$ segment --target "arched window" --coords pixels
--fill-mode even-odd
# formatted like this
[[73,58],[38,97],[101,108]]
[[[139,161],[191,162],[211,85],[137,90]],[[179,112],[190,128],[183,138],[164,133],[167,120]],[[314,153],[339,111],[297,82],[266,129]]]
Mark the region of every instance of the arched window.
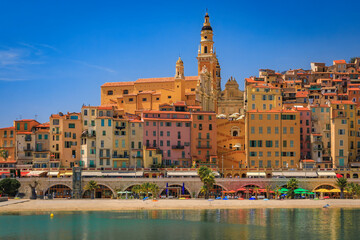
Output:
[[204,53],[207,53],[207,46],[205,46],[204,49]]
[[238,136],[238,131],[233,131],[233,135],[232,133],[233,136]]
[[113,95],[113,91],[111,90],[110,89],[107,93],[107,95]]
[[123,90],[123,94],[128,94],[128,90]]

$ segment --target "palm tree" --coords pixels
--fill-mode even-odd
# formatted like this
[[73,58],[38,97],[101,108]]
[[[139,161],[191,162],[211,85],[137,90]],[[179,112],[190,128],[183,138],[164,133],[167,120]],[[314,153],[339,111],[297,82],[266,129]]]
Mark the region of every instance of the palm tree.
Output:
[[295,194],[294,195],[294,190],[298,188],[298,184],[299,184],[298,180],[294,178],[291,178],[287,183],[287,189],[289,189],[289,192],[288,193],[291,199],[293,199]]
[[96,181],[92,180],[88,182],[84,189],[90,191],[91,195],[91,199],[94,199],[95,197],[95,190],[99,188],[99,187]]
[[150,192],[151,192],[152,184],[148,182],[145,182],[147,183],[143,183],[140,187],[141,187],[141,192],[142,192],[144,193],[146,197],[148,197]]
[[277,200],[281,194],[280,189],[282,188],[279,186],[277,184],[274,190]]
[[205,198],[206,200],[209,196],[209,192],[211,188],[212,189],[215,182],[215,176],[212,172],[212,170],[205,166],[203,166],[198,169],[198,174],[200,178],[200,179],[206,187],[204,188],[205,192]]
[[142,189],[140,185],[136,185],[132,187],[131,191],[134,193],[136,193],[134,194],[140,198],[140,194]]
[[271,185],[267,185],[265,186],[266,194],[266,198],[269,199],[270,193],[271,189],[272,191],[272,186]]
[[347,179],[343,177],[340,178],[339,177],[336,181],[336,185],[340,188],[341,193],[340,191],[340,198],[343,199],[344,197],[344,190],[346,187],[348,183],[347,184]]
[[253,189],[253,193],[255,193],[255,198],[256,200],[259,192],[259,187],[254,187]]
[[159,191],[159,188],[157,184],[153,183],[151,183],[150,189],[151,195],[152,193],[153,198],[157,198],[156,197]]

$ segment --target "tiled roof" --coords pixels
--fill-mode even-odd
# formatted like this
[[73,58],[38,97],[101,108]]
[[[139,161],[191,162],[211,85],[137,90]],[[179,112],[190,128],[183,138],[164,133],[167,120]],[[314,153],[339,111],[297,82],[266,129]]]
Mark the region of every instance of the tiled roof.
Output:
[[334,60],[333,63],[336,64],[344,64],[347,62],[344,60]]
[[14,127],[7,127],[3,128],[0,128],[0,130],[11,130],[16,128]]
[[134,84],[134,82],[109,82],[104,84],[100,87],[105,87],[120,86],[133,86]]
[[308,91],[297,91],[296,94],[296,98],[298,98],[307,97],[308,95]]
[[331,104],[352,104],[350,105],[355,104],[354,102],[347,100],[338,100],[336,101],[331,101]]

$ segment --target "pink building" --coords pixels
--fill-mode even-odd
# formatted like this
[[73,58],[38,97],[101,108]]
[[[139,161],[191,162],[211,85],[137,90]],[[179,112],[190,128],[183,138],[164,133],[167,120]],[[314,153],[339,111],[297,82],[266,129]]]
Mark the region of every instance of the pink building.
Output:
[[296,107],[295,109],[300,112],[300,144],[301,154],[300,159],[302,160],[307,159],[311,159],[311,112],[309,108],[300,107]]
[[161,106],[159,111],[152,110],[143,112],[144,127],[143,140],[145,147],[159,149],[162,153],[162,164],[165,166],[170,166],[191,167],[191,146],[190,148],[191,115],[189,112],[185,112],[185,108],[177,107],[175,112],[175,107],[167,104]]

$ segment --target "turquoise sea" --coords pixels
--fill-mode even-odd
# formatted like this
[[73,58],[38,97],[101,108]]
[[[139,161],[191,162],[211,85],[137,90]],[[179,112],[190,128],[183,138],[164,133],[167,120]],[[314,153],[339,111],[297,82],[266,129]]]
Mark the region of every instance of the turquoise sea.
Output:
[[257,239],[323,239],[360,239],[360,209],[265,209],[213,210],[166,210],[103,212],[54,212],[54,218],[50,218],[49,214],[32,212],[20,214],[0,214],[0,239],[104,239],[145,239],[149,240],[162,239],[234,239],[238,240]]

